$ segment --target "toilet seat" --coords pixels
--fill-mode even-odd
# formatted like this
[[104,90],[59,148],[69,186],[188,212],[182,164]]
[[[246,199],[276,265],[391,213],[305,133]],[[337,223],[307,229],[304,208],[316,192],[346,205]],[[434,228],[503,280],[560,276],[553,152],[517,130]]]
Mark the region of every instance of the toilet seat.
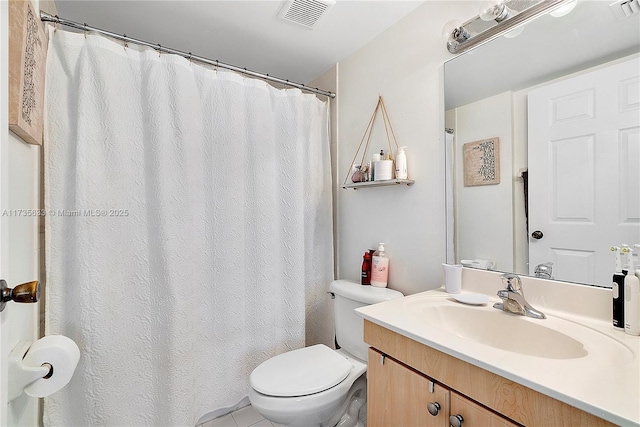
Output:
[[340,383],[347,377],[353,366],[346,357],[324,345],[319,344],[313,346],[290,351],[274,357],[264,362],[254,369],[250,376],[250,385],[256,391],[265,395],[279,397],[305,396],[326,390]]

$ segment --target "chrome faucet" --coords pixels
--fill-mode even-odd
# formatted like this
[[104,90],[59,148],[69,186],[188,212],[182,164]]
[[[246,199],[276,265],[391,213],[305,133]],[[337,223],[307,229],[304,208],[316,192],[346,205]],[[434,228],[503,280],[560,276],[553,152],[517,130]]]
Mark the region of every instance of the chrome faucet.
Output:
[[552,262],[548,262],[546,263],[538,264],[535,268],[534,273],[535,277],[539,278],[548,279],[553,279],[552,272],[552,268],[553,264]]
[[511,273],[506,273],[500,276],[506,288],[498,291],[497,295],[502,299],[502,303],[496,303],[492,306],[497,309],[537,319],[544,319],[547,317],[542,313],[535,309],[525,300],[520,277],[518,275]]

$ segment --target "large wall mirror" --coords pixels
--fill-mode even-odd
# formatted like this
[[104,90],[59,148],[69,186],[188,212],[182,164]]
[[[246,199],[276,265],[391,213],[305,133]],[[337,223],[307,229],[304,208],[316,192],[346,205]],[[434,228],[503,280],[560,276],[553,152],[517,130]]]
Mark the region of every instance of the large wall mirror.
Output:
[[448,262],[481,260],[475,265],[526,275],[534,275],[536,266],[551,262],[553,279],[585,284],[610,287],[615,261],[609,246],[640,243],[640,13],[620,19],[607,1],[582,0],[569,15],[558,18],[545,15],[527,24],[517,37],[500,37],[449,60],[444,66],[445,100],[445,126],[454,132],[447,135],[447,166]]

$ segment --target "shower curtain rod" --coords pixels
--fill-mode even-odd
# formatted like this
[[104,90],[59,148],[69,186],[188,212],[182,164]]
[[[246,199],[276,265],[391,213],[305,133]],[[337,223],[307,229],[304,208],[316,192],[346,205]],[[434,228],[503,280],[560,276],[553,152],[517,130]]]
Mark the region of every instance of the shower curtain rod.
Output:
[[51,22],[67,26],[85,31],[89,31],[105,35],[112,38],[123,41],[145,46],[150,47],[157,51],[181,56],[189,60],[198,62],[238,72],[247,75],[268,81],[274,82],[293,87],[306,91],[326,96],[332,98],[336,97],[336,93],[315,88],[302,84],[260,73],[215,60],[209,59],[195,55],[190,52],[186,52],[162,46],[159,44],[153,44],[145,41],[122,35],[90,26],[85,23],[84,24],[68,20],[40,11],[40,19],[44,22]]

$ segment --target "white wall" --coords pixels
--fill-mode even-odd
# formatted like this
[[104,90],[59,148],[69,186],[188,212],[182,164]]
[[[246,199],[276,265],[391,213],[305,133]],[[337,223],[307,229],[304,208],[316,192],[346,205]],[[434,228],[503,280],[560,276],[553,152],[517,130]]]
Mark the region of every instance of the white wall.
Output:
[[[527,219],[525,209],[524,186],[524,179],[518,178],[514,181],[513,197],[514,211],[514,251],[515,255],[513,272],[529,275],[529,260]],[[521,176],[521,172],[528,169],[528,158],[527,97],[528,89],[519,91],[513,92],[512,105],[513,109],[512,113],[513,123],[513,172],[517,177]]]
[[[427,1],[413,12],[338,65],[338,179],[336,188],[342,184],[379,96],[383,97],[400,146],[406,144],[410,178],[415,180],[415,185],[338,190],[337,259],[338,278],[359,281],[363,252],[383,241],[390,258],[389,287],[409,294],[440,287],[442,275],[441,263],[445,260],[444,165],[444,143],[443,62],[454,57],[446,50],[445,41],[441,35],[444,24],[453,18],[463,21],[477,14],[477,3],[457,1]],[[368,155],[386,146],[386,138],[383,131],[378,133]]]
[[[488,259],[496,262],[495,269],[503,271],[514,271],[513,224],[513,185],[514,179],[512,153],[512,96],[509,91],[501,94],[457,108],[455,123],[455,167],[456,221],[457,237],[456,246],[459,259]],[[499,137],[500,184],[464,187],[463,144],[493,137]]]

